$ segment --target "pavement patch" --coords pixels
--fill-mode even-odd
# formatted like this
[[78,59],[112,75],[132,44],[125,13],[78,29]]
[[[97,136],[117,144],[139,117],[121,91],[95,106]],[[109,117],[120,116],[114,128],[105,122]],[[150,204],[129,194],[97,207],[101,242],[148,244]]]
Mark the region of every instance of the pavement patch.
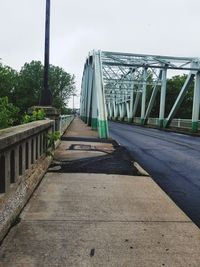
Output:
[[140,174],[137,168],[133,164],[133,160],[129,154],[126,148],[120,146],[114,142],[110,141],[105,143],[95,142],[91,144],[90,142],[85,142],[75,141],[77,142],[69,141],[62,141],[55,154],[54,160],[48,171],[48,172],[67,173],[102,173],[113,174],[134,175],[138,175]]

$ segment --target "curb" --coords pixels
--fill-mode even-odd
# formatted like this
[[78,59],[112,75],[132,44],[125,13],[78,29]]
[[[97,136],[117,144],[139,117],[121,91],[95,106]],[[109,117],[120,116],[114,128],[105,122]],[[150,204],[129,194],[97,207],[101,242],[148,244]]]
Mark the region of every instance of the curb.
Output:
[[9,232],[10,229],[17,224],[20,220],[18,218],[21,212],[38,186],[46,172],[52,160],[51,157],[43,157],[34,164],[30,170],[28,170],[18,183],[11,190],[5,197],[2,201],[3,202],[0,207],[0,246],[4,239]]
[[139,163],[135,162],[133,164],[134,166],[142,176],[149,176],[150,177],[149,173],[140,166]]

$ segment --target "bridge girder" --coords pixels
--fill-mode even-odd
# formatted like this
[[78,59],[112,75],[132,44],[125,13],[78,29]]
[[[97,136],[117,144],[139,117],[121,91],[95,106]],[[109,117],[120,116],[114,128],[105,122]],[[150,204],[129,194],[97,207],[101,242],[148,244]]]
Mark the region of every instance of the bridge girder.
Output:
[[[164,56],[123,53],[103,51],[91,51],[87,57],[83,73],[80,104],[80,115],[85,122],[94,129],[98,129],[100,138],[109,138],[107,119],[122,120],[126,117],[129,122],[133,122],[138,106],[141,100],[141,124],[146,124],[149,117],[155,101],[157,93],[160,91],[160,106],[158,123],[158,127],[168,127],[183,100],[186,93],[193,80],[195,79],[192,120],[193,130],[197,132],[198,128],[200,97],[200,59],[187,57],[172,57]],[[175,102],[168,116],[165,119],[165,108],[167,84],[167,75],[170,70],[189,71],[188,77]],[[146,99],[147,91],[147,86],[152,87],[152,93],[148,104]]]

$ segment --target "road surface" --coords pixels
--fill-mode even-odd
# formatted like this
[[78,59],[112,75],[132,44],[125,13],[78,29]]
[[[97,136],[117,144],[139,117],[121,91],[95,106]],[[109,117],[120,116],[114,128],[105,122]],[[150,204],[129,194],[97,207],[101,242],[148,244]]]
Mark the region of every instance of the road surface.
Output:
[[132,157],[144,167],[161,187],[175,202],[200,228],[200,138],[171,132],[166,132],[155,129],[146,128],[113,122],[109,122],[109,126],[110,136],[128,149]]

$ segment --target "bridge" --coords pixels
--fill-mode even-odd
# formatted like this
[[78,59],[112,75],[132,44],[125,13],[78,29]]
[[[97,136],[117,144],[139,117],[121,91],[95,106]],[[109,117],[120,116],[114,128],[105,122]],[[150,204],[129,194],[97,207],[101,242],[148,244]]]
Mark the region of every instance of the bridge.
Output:
[[[156,125],[160,128],[167,128],[171,125],[176,127],[189,128],[194,132],[198,132],[199,122],[200,94],[200,58],[176,57],[122,53],[103,51],[91,51],[87,59],[84,68],[81,93],[81,105],[80,114],[82,119],[93,129],[98,129],[100,138],[109,138],[107,119],[109,119],[139,123],[143,125],[147,124]],[[178,95],[168,115],[165,117],[165,108],[167,88],[167,75],[173,72],[184,73],[188,76]],[[194,80],[192,118],[184,120],[174,119],[176,114],[188,91]],[[159,113],[159,118],[153,118],[150,117],[157,93],[160,92]],[[147,91],[147,87],[151,92],[151,96],[148,104],[146,99]],[[139,106],[141,107],[140,113],[140,117],[136,117],[136,112]]]
[[[89,55],[84,67],[81,96],[80,118],[66,115],[53,117],[43,120],[5,129],[0,131],[0,267],[32,266],[132,266],[143,267],[147,266],[200,267],[199,253],[200,235],[200,202],[199,198],[200,182],[199,151],[200,143],[198,135],[199,119],[199,60],[192,58],[180,58],[93,51]],[[165,117],[165,106],[167,73],[171,71],[187,71],[187,78],[168,116]],[[193,115],[190,120],[174,119],[177,111],[194,79]],[[150,117],[156,94],[160,91],[160,106],[159,119]],[[180,130],[189,129],[197,137],[168,131],[159,131],[171,126]],[[147,87],[152,87],[152,94],[148,104],[146,100]],[[141,117],[135,117],[136,112],[141,106]],[[55,140],[57,130],[61,135],[61,140]],[[155,128],[148,128],[154,124]]]

